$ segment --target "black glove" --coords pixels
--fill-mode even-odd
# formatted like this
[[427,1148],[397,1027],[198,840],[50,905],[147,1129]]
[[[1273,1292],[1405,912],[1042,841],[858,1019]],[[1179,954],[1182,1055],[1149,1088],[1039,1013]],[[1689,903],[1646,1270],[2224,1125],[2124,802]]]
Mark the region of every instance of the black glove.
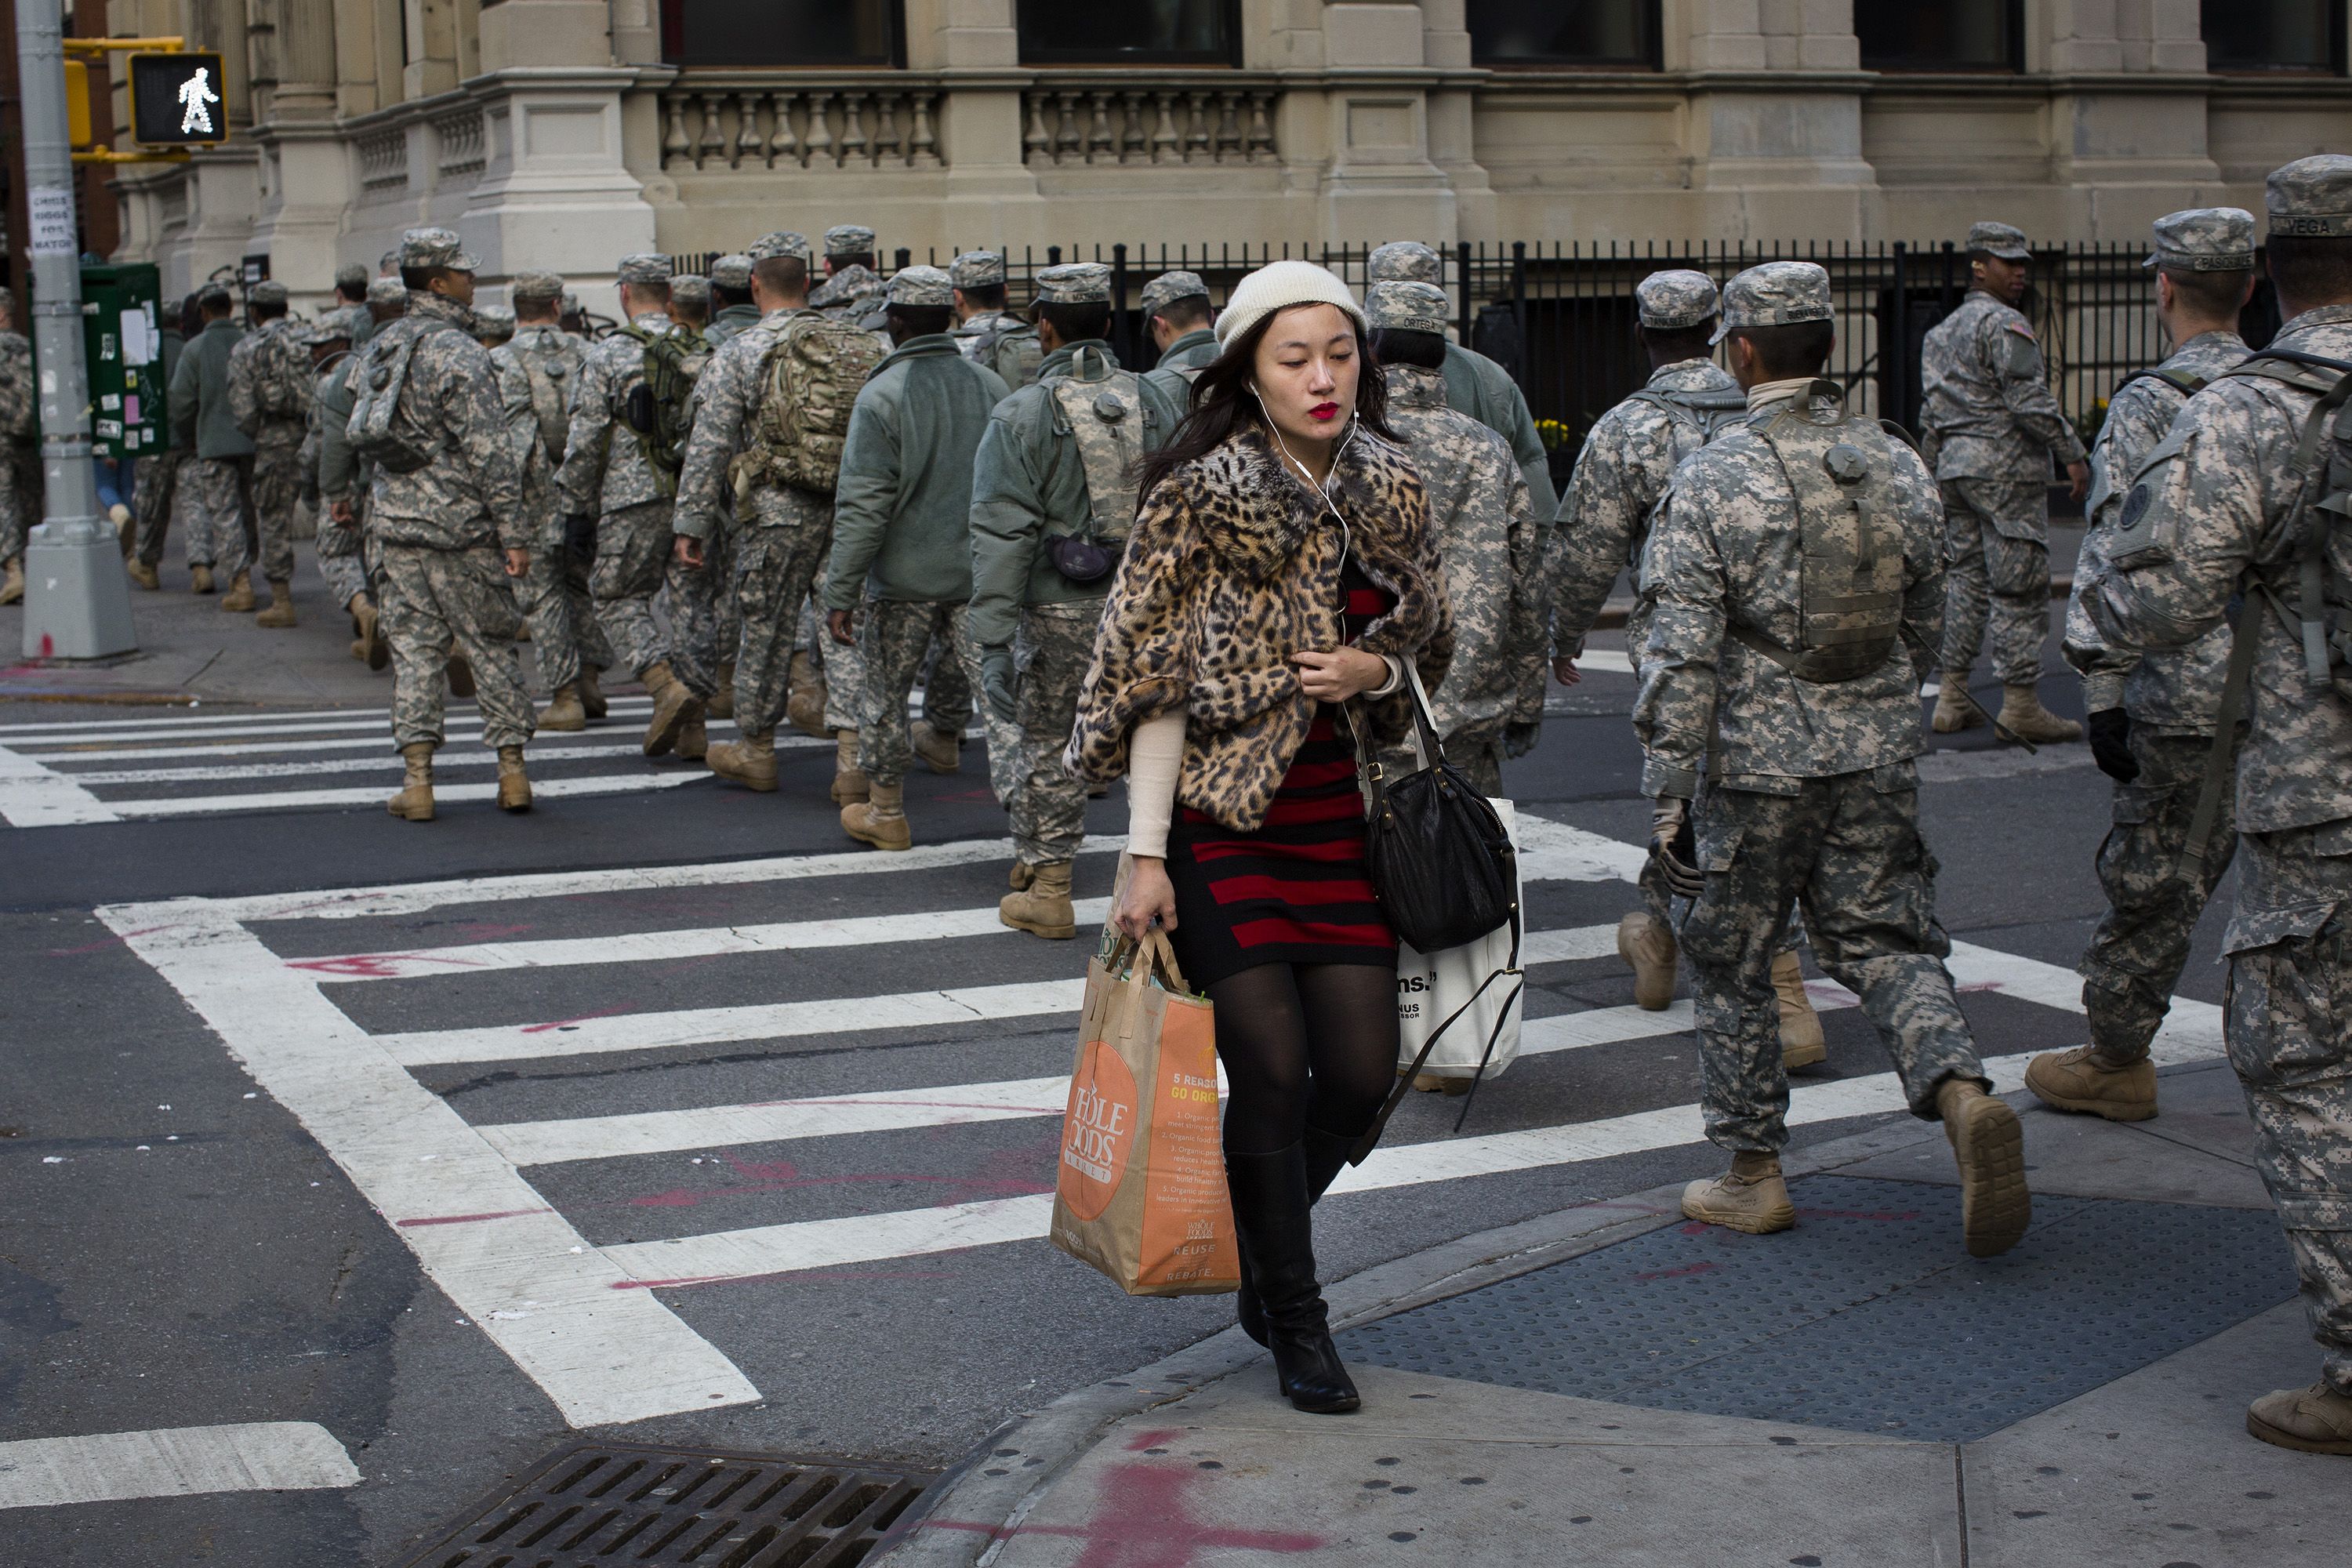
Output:
[[2130,722],[2126,711],[2120,708],[2102,710],[2086,715],[2087,740],[2097,767],[2118,783],[2131,784],[2140,774],[2140,766],[2129,747]]
[[1013,651],[1009,647],[982,647],[980,657],[982,691],[992,715],[1003,724],[1017,723],[1016,673]]
[[1517,759],[1530,753],[1538,742],[1540,727],[1540,721],[1523,722],[1514,721],[1506,724],[1503,734],[1503,749],[1506,759]]
[[593,514],[568,514],[564,520],[564,540],[566,547],[583,563],[593,563],[596,550],[598,520]]
[[1679,897],[1696,898],[1704,889],[1704,874],[1697,866],[1695,832],[1689,819],[1687,800],[1664,795],[1654,802],[1651,849],[1672,892]]

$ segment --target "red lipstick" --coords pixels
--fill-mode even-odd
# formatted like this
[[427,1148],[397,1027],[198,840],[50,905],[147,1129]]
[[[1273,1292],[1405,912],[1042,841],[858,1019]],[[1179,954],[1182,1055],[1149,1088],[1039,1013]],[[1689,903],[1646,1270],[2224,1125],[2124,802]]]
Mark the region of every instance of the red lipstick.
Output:
[[1339,411],[1339,406],[1334,402],[1326,402],[1315,405],[1309,410],[1310,417],[1319,422],[1327,422],[1336,417]]

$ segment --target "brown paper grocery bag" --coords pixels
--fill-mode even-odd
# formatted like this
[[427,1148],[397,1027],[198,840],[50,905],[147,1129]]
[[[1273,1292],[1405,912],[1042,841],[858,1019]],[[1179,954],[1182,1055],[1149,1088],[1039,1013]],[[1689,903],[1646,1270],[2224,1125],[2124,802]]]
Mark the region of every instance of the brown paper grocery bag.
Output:
[[1051,1237],[1057,1247],[1099,1269],[1132,1295],[1168,1296],[1229,1292],[1238,1289],[1238,1256],[1222,1157],[1213,1013],[1208,1001],[1189,995],[1164,935],[1155,929],[1139,944],[1123,939],[1090,962],[1079,1045],[1066,1115]]

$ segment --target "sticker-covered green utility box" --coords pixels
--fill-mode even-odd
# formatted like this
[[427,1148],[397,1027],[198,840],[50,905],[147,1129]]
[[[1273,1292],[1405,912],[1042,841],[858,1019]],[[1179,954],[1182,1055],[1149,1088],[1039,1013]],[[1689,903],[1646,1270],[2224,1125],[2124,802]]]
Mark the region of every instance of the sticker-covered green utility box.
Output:
[[115,459],[145,456],[169,444],[169,416],[163,341],[160,332],[160,274],[153,264],[84,265],[80,276],[86,359],[96,456]]

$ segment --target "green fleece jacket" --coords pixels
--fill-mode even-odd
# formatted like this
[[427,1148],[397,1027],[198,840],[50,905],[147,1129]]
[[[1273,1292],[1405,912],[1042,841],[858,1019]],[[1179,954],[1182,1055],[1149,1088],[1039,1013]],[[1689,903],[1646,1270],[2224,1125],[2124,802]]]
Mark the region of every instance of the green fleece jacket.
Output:
[[226,458],[253,455],[255,445],[236,426],[229,405],[227,376],[229,355],[245,332],[231,318],[212,321],[185,346],[167,388],[175,446],[193,450],[199,458]]
[[973,462],[992,410],[1010,391],[997,374],[962,356],[953,337],[941,333],[912,337],[887,356],[859,392],[850,416],[836,491],[833,542],[823,597],[828,609],[855,609],[865,597],[926,603],[963,603],[972,593],[969,529]]
[[1559,508],[1559,499],[1549,476],[1547,454],[1523,393],[1499,363],[1450,342],[1446,346],[1444,367],[1448,405],[1483,423],[1506,437],[1526,480],[1538,518],[1551,519]]

